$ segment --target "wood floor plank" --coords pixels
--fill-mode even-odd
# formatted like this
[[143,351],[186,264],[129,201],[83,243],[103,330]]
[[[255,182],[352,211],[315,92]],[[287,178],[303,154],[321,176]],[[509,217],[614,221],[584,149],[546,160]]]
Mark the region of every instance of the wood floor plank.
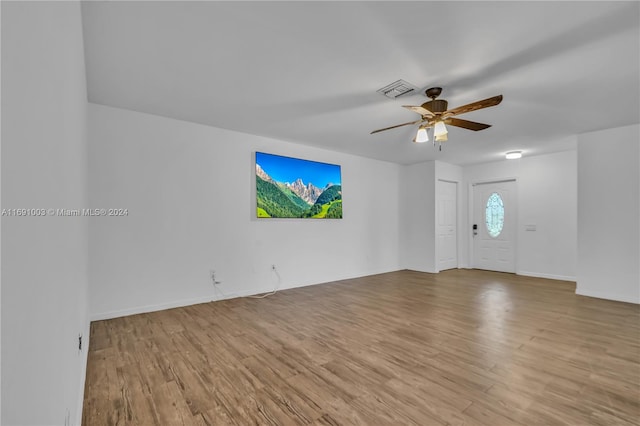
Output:
[[396,425],[400,424],[433,425],[640,425],[640,306],[575,295],[575,283],[484,271],[453,270],[435,274],[401,271],[287,290],[263,299],[239,298],[101,321],[92,322],[82,421],[85,426],[102,425]]
[[[350,396],[346,398],[339,393],[333,392],[336,388],[319,377],[304,373],[288,379],[287,380],[290,386],[305,396],[314,403],[320,413],[316,419],[316,423],[320,421],[325,423],[330,422],[335,422],[328,424],[359,425],[365,424],[363,419],[360,413],[352,407],[351,402],[354,398]],[[337,417],[341,421],[336,421]]]

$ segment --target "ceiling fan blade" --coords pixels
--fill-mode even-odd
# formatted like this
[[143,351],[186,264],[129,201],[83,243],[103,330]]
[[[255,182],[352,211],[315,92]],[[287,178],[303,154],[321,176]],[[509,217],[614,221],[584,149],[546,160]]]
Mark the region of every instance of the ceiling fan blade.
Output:
[[445,124],[463,128],[470,130],[477,131],[486,129],[492,126],[491,125],[455,118],[450,117],[444,120]]
[[380,132],[396,128],[404,126],[409,125],[417,124],[423,121],[421,118],[420,120],[418,120],[401,124],[389,127],[376,130],[373,131],[369,134],[374,134]]
[[450,117],[456,115],[462,114],[481,109],[489,107],[495,106],[501,103],[503,96],[499,95],[479,101],[478,101],[449,110],[443,113],[443,117]]
[[427,109],[422,107],[423,106],[415,106],[403,105],[402,107],[413,111],[423,116],[433,117],[436,115],[435,114]]

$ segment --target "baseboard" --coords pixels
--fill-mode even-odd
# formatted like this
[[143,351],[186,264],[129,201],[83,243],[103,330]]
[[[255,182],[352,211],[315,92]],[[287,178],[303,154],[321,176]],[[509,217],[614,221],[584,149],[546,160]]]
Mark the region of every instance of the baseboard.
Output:
[[[185,299],[157,304],[134,307],[120,310],[107,311],[90,315],[90,321],[95,321],[106,320],[126,316],[153,312],[216,301],[269,293],[273,289],[248,289],[241,292],[229,293],[219,292],[219,298],[215,295],[209,295],[196,298]],[[331,282],[382,274],[396,271],[399,269],[394,269],[363,275],[350,275],[339,277],[320,282],[301,283],[296,285],[283,285],[276,290],[283,290],[314,285],[319,285]]]
[[441,271],[435,269],[421,268],[417,268],[407,267],[403,269],[405,270],[417,272],[420,272],[432,274],[437,274]]
[[[568,276],[551,274],[534,272],[524,271],[515,271],[516,275],[527,276],[531,277],[548,279],[555,280],[563,281],[576,282],[576,276]],[[458,269],[468,269],[472,270],[472,267],[465,266]]]
[[79,355],[82,357],[80,361],[82,366],[81,370],[79,388],[79,392],[77,406],[75,416],[75,422],[71,423],[74,425],[82,425],[82,420],[84,401],[84,392],[85,388],[86,378],[88,359],[88,355],[90,344],[90,323],[88,323],[85,328],[83,335],[83,349]]
[[625,295],[617,294],[595,290],[578,288],[577,286],[576,290],[576,294],[578,295],[596,298],[629,303],[636,304],[640,304],[640,298],[635,298],[629,295]]
[[566,281],[576,282],[576,276],[569,276],[550,274],[533,272],[523,271],[517,271],[516,274],[519,275],[533,277],[549,279],[555,280]]
[[213,301],[233,298],[241,296],[233,294],[234,295],[226,295],[229,297],[217,297],[210,295],[197,298],[185,299],[157,304],[134,307],[120,310],[109,311],[100,313],[92,314],[89,321],[95,321],[111,319],[126,316],[152,312],[204,303],[208,303]]

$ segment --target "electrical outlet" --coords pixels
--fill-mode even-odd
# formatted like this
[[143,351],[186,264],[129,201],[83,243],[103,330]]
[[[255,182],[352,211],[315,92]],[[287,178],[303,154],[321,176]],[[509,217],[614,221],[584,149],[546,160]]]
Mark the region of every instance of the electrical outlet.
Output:
[[70,411],[67,407],[65,415],[64,426],[71,426],[70,417]]
[[216,280],[216,271],[214,270],[210,270],[210,278],[213,284],[213,285],[217,285],[221,283],[221,282]]
[[83,342],[82,341],[82,336],[83,338],[82,334],[79,334],[78,339],[78,350],[81,351],[82,351],[82,346]]

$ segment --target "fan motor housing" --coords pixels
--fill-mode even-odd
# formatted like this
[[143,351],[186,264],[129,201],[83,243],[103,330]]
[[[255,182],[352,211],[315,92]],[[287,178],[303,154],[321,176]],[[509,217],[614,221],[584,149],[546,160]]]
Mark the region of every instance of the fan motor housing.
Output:
[[434,100],[426,102],[420,106],[434,113],[441,113],[447,110],[448,104],[449,103],[445,100],[439,99],[434,99]]

